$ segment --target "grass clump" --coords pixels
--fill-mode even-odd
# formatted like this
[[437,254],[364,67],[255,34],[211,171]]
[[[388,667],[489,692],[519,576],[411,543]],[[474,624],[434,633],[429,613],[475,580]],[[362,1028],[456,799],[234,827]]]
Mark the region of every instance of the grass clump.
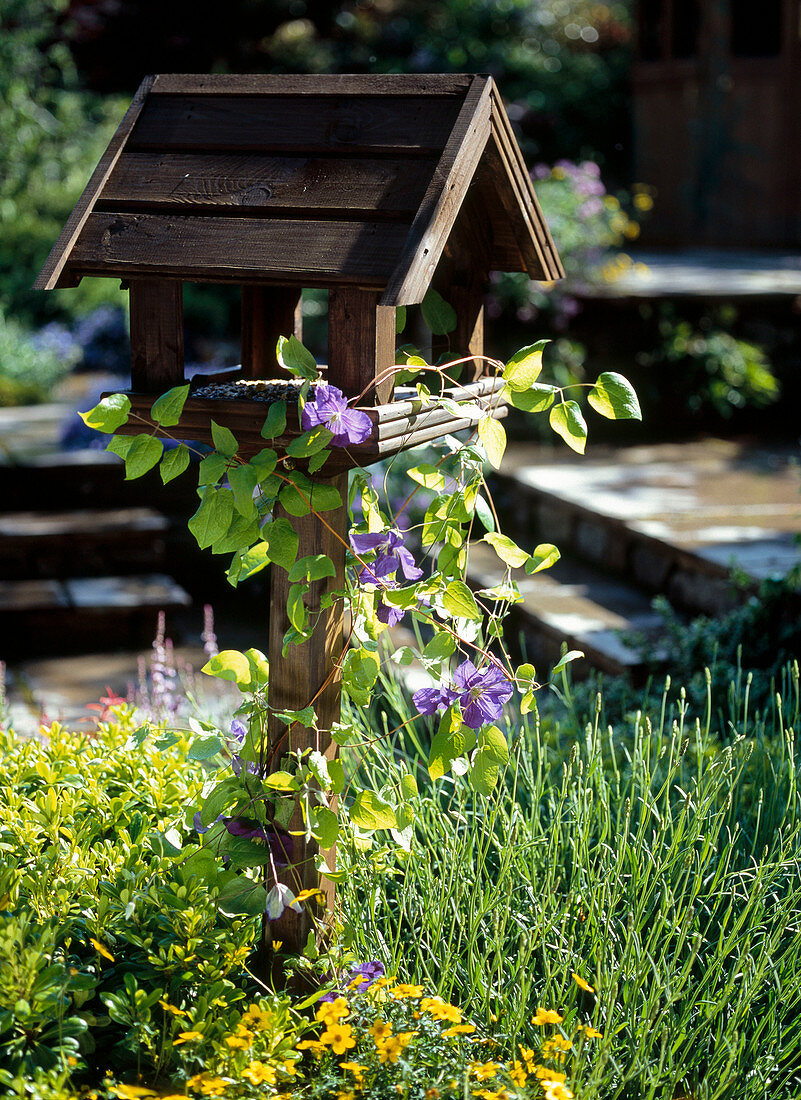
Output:
[[[351,853],[355,874],[344,891],[349,931],[357,951],[380,945],[381,957],[411,980],[431,983],[441,995],[471,1006],[474,1016],[486,1022],[504,1054],[537,1041],[536,1006],[555,1006],[567,1027],[590,1026],[602,1033],[593,1060],[568,1074],[568,1087],[583,1098],[717,1098],[796,1097],[801,1089],[801,866],[797,759],[798,677],[795,669],[790,717],[778,700],[767,716],[750,718],[741,692],[739,725],[713,728],[711,705],[694,714],[683,691],[672,708],[667,693],[653,714],[636,713],[624,728],[603,728],[598,717],[583,730],[516,717],[515,759],[502,790],[483,799],[458,780],[442,781],[422,795],[409,854],[385,846]],[[410,768],[420,749],[409,741],[370,770],[370,784]],[[391,700],[401,721],[405,704],[398,690]]]

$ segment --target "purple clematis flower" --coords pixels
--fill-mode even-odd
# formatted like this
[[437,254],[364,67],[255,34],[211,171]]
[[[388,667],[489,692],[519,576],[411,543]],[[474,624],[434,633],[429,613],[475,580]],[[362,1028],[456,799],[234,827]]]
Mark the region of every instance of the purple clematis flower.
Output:
[[372,430],[372,424],[368,415],[362,411],[349,408],[347,400],[342,392],[335,387],[320,383],[316,387],[314,397],[305,403],[301,416],[301,426],[305,430],[321,425],[333,433],[331,446],[342,447],[363,442],[368,438]]
[[348,986],[358,978],[363,979],[354,991],[361,993],[366,991],[375,981],[384,976],[385,970],[383,963],[377,959],[365,963],[356,965],[341,974],[339,988],[335,991],[330,991],[319,998],[321,1002],[332,1002],[339,996],[348,992]]
[[498,667],[492,664],[479,671],[471,661],[467,660],[455,670],[453,678],[454,687],[459,700],[464,723],[472,729],[476,729],[501,717],[504,703],[510,699],[513,693],[513,685]]
[[359,573],[359,582],[365,584],[374,583],[396,573],[400,569],[407,580],[416,580],[423,576],[423,571],[415,564],[413,556],[403,543],[403,536],[397,528],[390,528],[384,532],[368,533],[351,532],[350,537],[351,545],[355,553],[362,555],[369,552],[375,551],[377,555],[373,562]]
[[380,600],[376,612],[376,616],[379,621],[390,627],[397,625],[403,619],[405,612],[402,608],[397,607]]
[[464,723],[474,730],[501,717],[504,703],[513,695],[513,686],[500,669],[492,664],[479,671],[471,660],[466,660],[455,671],[453,677],[453,687],[444,686],[422,689],[414,693],[413,701],[420,714],[432,714],[449,706],[455,701],[459,702]]

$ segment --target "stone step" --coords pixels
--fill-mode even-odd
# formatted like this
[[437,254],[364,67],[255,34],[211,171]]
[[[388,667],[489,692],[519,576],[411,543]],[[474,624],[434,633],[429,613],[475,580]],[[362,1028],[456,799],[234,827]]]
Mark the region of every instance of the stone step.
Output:
[[24,511],[0,514],[0,574],[4,579],[86,577],[108,572],[116,574],[163,570],[165,559],[165,537],[169,528],[169,521],[149,507],[106,509],[78,509],[52,512]]
[[[614,675],[626,675],[636,682],[646,673],[645,663],[639,650],[623,641],[621,634],[645,634],[657,644],[661,619],[652,608],[650,599],[636,588],[614,579],[585,563],[564,557],[553,567],[530,576],[520,569],[511,571],[523,601],[513,605],[505,625],[505,644],[514,650],[522,634],[524,655],[537,666],[540,676],[546,676],[559,657],[564,643],[571,649],[581,650],[586,656],[572,665],[574,676],[583,677],[593,668]],[[506,569],[491,548],[480,542],[471,545],[468,579],[474,589],[488,588],[498,583]]]
[[733,569],[742,576],[747,590],[766,577],[782,575],[801,561],[801,549],[795,539],[801,532],[801,482],[793,448],[767,448],[736,441],[708,440],[699,442],[618,449],[598,448],[582,458],[543,448],[512,444],[495,481],[495,497],[510,530],[525,547],[544,540],[651,593],[664,592],[675,605],[691,613],[715,614],[736,604],[743,594],[730,582]]
[[10,665],[26,657],[74,653],[106,648],[113,650],[146,646],[153,640],[159,611],[174,612],[191,604],[190,595],[172,578],[162,574],[132,576],[94,577],[59,580],[38,579],[32,580],[0,581],[0,658]]

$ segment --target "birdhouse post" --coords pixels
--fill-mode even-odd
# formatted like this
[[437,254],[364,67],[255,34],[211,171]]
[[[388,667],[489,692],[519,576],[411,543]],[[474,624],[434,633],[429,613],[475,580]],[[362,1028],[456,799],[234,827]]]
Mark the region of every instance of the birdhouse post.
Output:
[[[436,350],[480,357],[483,353],[483,294],[490,270],[526,271],[532,279],[557,279],[563,272],[493,79],[474,75],[376,76],[165,76],[145,78],[35,284],[42,289],[76,285],[84,276],[117,276],[129,287],[131,324],[131,405],[138,422],[118,429],[212,443],[212,422],[231,429],[245,458],[262,450],[265,405],[238,393],[233,399],[188,395],[179,423],[165,430],[149,414],[157,396],[184,382],[182,294],[183,282],[237,283],[241,288],[242,366],[215,377],[219,381],[273,379],[286,374],[276,360],[276,339],[301,333],[300,297],[303,286],[329,291],[329,345],[324,380],[355,402],[371,421],[368,439],[334,452],[313,479],[333,483],[346,503],[348,471],[475,424],[482,415],[505,415],[496,398],[502,380],[486,376],[478,357],[469,381],[453,391],[472,403],[462,414],[426,406],[394,384],[396,308],[418,305],[432,286],[456,309],[457,328]],[[263,618],[269,618],[269,740],[276,767],[283,751],[311,747],[332,758],[331,730],[340,715],[344,609],[341,599],[326,607],[324,594],[346,587],[347,507],[290,519],[299,540],[298,558],[321,553],[332,561],[335,575],[313,583],[306,601],[317,628],[309,640],[286,647],[288,571],[272,565],[269,611],[254,611],[254,634],[264,634]],[[286,882],[294,890],[322,887],[333,907],[333,885],[315,869],[316,844],[297,835]],[[302,949],[311,926],[310,916],[290,909],[269,930],[291,953]],[[287,727],[277,713],[315,707],[318,729]],[[290,409],[285,434],[272,442],[280,461],[301,427]],[[288,831],[303,833],[299,807]]]

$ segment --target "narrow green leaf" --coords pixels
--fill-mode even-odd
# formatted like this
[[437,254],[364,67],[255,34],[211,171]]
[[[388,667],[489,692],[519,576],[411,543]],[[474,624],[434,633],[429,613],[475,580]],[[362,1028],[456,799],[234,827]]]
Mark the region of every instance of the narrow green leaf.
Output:
[[163,451],[163,444],[161,440],[145,434],[134,437],[132,445],[127,451],[125,458],[126,480],[131,480],[142,476],[156,465],[162,457]]
[[323,554],[316,554],[307,556],[295,562],[289,570],[289,582],[308,581],[313,581],[322,579],[326,577],[335,576],[335,566],[329,557]]
[[227,469],[227,461],[223,455],[213,452],[204,457],[199,463],[198,472],[198,482],[199,486],[210,485],[216,485],[226,473]]
[[244,691],[249,690],[251,683],[251,668],[247,657],[244,653],[234,650],[224,650],[210,658],[202,668],[201,672],[214,677],[236,683]]
[[552,544],[539,544],[525,563],[525,570],[529,575],[551,567],[560,559],[560,553],[557,547]]
[[630,382],[623,376],[615,372],[604,372],[599,377],[595,385],[589,392],[588,401],[592,408],[605,417],[611,419],[630,419],[641,420],[642,416],[636,392]]
[[181,474],[188,467],[190,460],[190,450],[182,443],[176,447],[165,452],[161,462],[160,472],[163,483],[166,484]]
[[263,425],[260,433],[263,438],[270,439],[276,438],[283,434],[286,428],[286,402],[282,401],[273,403],[269,407],[266,419]]
[[129,398],[123,394],[113,394],[103,400],[91,410],[79,414],[87,426],[107,434],[113,433],[123,424],[127,422],[131,404]]
[[528,390],[536,381],[542,369],[542,358],[543,350],[549,341],[541,340],[532,345],[522,348],[512,356],[505,366],[502,376],[510,389],[518,392]]
[[491,546],[502,561],[514,568],[518,568],[524,565],[530,558],[529,552],[522,550],[511,538],[499,533],[487,533],[480,541],[486,542]]
[[294,376],[311,380],[318,379],[319,371],[315,360],[311,352],[292,334],[287,338],[283,336],[279,337],[276,348],[276,354],[279,363]]
[[350,818],[359,829],[370,832],[380,829],[394,829],[397,823],[395,811],[391,804],[385,801],[372,791],[362,791],[357,796],[350,810]]
[[175,387],[162,394],[153,404],[151,410],[151,416],[153,420],[163,426],[172,426],[178,424],[188,395],[190,387],[188,383],[182,386]]
[[523,411],[532,413],[544,411],[553,404],[556,392],[556,386],[540,383],[536,383],[528,389],[518,392],[506,387],[503,392],[503,397],[509,401],[513,406]]
[[234,515],[234,501],[232,492],[227,489],[215,489],[205,485],[202,490],[202,496],[200,506],[188,522],[189,529],[196,539],[200,548],[203,549],[211,545],[227,533]]
[[435,290],[431,287],[427,292],[421,305],[421,309],[424,321],[434,335],[444,335],[456,329],[457,319],[456,310]]
[[583,454],[585,450],[587,434],[587,427],[579,406],[576,401],[566,401],[553,406],[549,415],[549,422],[554,431],[576,452]]
[[580,658],[584,657],[584,651],[569,651],[563,655],[560,659],[554,666],[551,673],[552,678],[562,671],[568,664]]
[[323,449],[309,459],[308,466],[308,470],[310,474],[315,473],[323,467],[331,453],[330,449]]
[[135,436],[119,435],[114,435],[109,441],[106,446],[106,450],[115,454],[124,459],[127,455],[134,441]]
[[253,497],[258,481],[258,470],[251,464],[245,465],[235,465],[229,470],[228,479],[234,495],[234,502],[236,510],[244,517],[249,519],[255,516],[256,512]]
[[503,425],[489,415],[482,418],[478,424],[478,437],[486,452],[488,460],[495,470],[500,468],[506,445],[506,433]]
[[482,494],[478,493],[475,499],[474,505],[476,514],[486,531],[491,532],[495,532],[495,522],[493,514],[489,504]]
[[287,447],[287,453],[292,457],[298,458],[311,457],[327,446],[333,437],[333,432],[322,426],[316,426],[291,441]]
[[287,598],[287,616],[290,623],[299,634],[304,634],[308,628],[309,620],[308,610],[303,599],[308,588],[303,584],[291,584]]
[[449,583],[442,596],[443,605],[452,615],[476,620],[481,619],[482,615],[470,589],[463,581],[454,580]]
[[445,488],[446,482],[444,474],[435,465],[428,463],[423,463],[408,470],[407,475],[415,482],[428,489],[438,492]]
[[213,420],[211,420],[211,427],[212,437],[216,451],[227,458],[232,457],[238,451],[238,443],[234,435],[227,427],[219,425]]
[[299,545],[299,536],[287,519],[281,517],[265,525],[261,532],[269,547],[269,554],[272,561],[288,571],[296,559]]

